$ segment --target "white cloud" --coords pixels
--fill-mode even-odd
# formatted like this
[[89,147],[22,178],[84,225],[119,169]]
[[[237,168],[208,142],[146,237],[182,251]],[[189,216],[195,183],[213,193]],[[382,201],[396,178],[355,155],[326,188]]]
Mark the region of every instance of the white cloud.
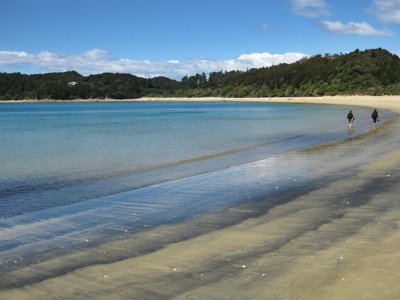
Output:
[[292,8],[295,14],[302,16],[314,18],[317,17],[330,15],[330,12],[328,6],[325,1],[326,0],[292,0]]
[[387,29],[379,30],[375,29],[369,24],[365,22],[350,22],[346,24],[339,21],[324,21],[320,23],[322,28],[332,33],[342,35],[347,35],[352,34],[366,36],[390,36],[394,33]]
[[265,52],[263,53],[243,54],[239,56],[238,61],[246,65],[251,65],[255,68],[262,66],[270,66],[274,64],[285,63],[292,63],[301,59],[307,56],[301,53],[292,53],[292,52],[281,54],[272,54]]
[[90,59],[95,59],[104,58],[108,56],[108,52],[100,49],[92,49],[92,50],[85,52],[84,56],[85,56]]
[[45,51],[34,54],[21,51],[0,51],[0,72],[2,68],[23,70],[24,69],[36,69],[42,72],[60,72],[70,70],[74,70],[84,75],[94,74],[106,72],[111,72],[130,73],[138,76],[145,77],[165,76],[178,79],[186,75],[193,75],[196,73],[219,71],[245,70],[251,68],[267,67],[274,64],[285,63],[292,63],[308,55],[301,53],[285,53],[281,54],[261,53],[257,53],[243,54],[236,58],[224,60],[193,59],[183,62],[176,59],[172,59],[164,62],[144,60],[142,61],[125,58],[114,58],[106,51],[98,49],[93,49],[82,54],[76,55],[72,55],[56,53]]
[[377,16],[379,20],[380,20],[387,23],[400,24],[400,0],[374,0],[372,6],[369,8],[369,12]]
[[0,51],[0,67],[1,65],[10,64],[17,64],[26,61],[29,56],[30,55],[26,52],[22,51]]

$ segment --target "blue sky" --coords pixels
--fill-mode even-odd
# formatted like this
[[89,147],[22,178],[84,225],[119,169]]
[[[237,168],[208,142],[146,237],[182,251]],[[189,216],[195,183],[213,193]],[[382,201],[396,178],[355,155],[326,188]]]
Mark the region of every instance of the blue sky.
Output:
[[303,57],[318,54],[348,52],[356,49],[383,48],[400,55],[400,0],[181,0],[0,0],[0,72],[42,73],[75,70],[84,75],[106,72],[116,72],[129,73],[144,77],[165,76],[176,79],[199,72],[226,70],[245,70],[249,68],[269,66],[283,62],[291,63]]

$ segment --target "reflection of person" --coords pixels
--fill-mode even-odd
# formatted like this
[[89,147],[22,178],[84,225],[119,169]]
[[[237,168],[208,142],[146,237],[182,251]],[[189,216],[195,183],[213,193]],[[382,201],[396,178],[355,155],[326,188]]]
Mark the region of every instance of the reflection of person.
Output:
[[378,117],[378,113],[376,109],[375,108],[373,112],[372,112],[371,116],[373,120],[373,125],[375,128],[377,120],[379,116]]
[[353,122],[355,119],[355,118],[351,110],[350,110],[347,116],[347,117],[349,128],[352,128],[353,126]]

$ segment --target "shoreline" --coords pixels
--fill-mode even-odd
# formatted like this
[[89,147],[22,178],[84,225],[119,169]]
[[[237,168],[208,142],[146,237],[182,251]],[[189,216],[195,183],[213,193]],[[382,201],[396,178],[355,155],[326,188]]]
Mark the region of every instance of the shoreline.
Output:
[[220,101],[241,102],[260,102],[293,103],[322,104],[331,104],[350,105],[385,108],[396,108],[400,101],[400,95],[370,96],[363,96],[353,95],[349,96],[345,95],[344,96],[339,95],[335,96],[307,97],[270,97],[248,98],[207,97],[190,98],[184,97],[147,97],[132,99],[85,99],[63,100],[44,99],[42,100],[0,100],[0,104],[3,103],[41,103],[84,102],[155,102],[170,101],[183,102],[181,101],[194,102]]
[[[396,273],[400,265],[398,250],[400,243],[400,205],[398,201],[400,173],[400,150],[396,149],[354,170],[346,170],[342,177],[335,179],[324,186],[297,195],[292,201],[274,206],[263,213],[226,227],[216,228],[196,236],[163,245],[159,249],[111,263],[92,265],[55,277],[16,289],[0,290],[0,298],[11,299],[41,299],[45,296],[63,299],[80,298],[123,298],[222,299],[357,299],[365,297],[376,299],[392,299],[400,296]],[[334,104],[374,107],[400,112],[400,97],[339,96],[335,97],[301,98],[272,98],[271,102],[321,104]],[[270,101],[269,98],[222,99],[208,98],[208,101]],[[400,127],[398,122],[390,128],[392,143],[399,143],[400,137],[394,130]],[[157,240],[162,232],[150,231],[145,238]],[[122,245],[128,249],[136,247],[135,241]],[[378,147],[372,138],[365,146]],[[169,234],[171,229],[165,226],[164,233]],[[205,101],[203,98],[189,101]],[[114,243],[106,251],[112,250]],[[163,101],[172,101],[164,97]],[[235,207],[240,212],[244,209]]]

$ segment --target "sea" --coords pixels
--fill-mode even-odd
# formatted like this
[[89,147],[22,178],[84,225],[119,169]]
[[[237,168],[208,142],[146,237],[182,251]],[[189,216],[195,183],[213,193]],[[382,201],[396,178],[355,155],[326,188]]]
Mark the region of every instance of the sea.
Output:
[[[275,195],[287,193],[290,189],[301,188],[309,182],[316,181],[326,173],[335,174],[357,162],[353,147],[343,152],[307,151],[318,145],[344,141],[349,142],[371,132],[370,108],[328,105],[257,102],[199,101],[105,102],[90,102],[0,103],[0,267],[6,272],[40,259],[68,251],[97,246],[105,241],[119,239],[160,226],[182,222],[204,215],[259,201],[267,201]],[[348,128],[346,117],[350,108],[356,117],[354,130]],[[390,119],[394,115],[388,111],[380,111],[380,120]]]

